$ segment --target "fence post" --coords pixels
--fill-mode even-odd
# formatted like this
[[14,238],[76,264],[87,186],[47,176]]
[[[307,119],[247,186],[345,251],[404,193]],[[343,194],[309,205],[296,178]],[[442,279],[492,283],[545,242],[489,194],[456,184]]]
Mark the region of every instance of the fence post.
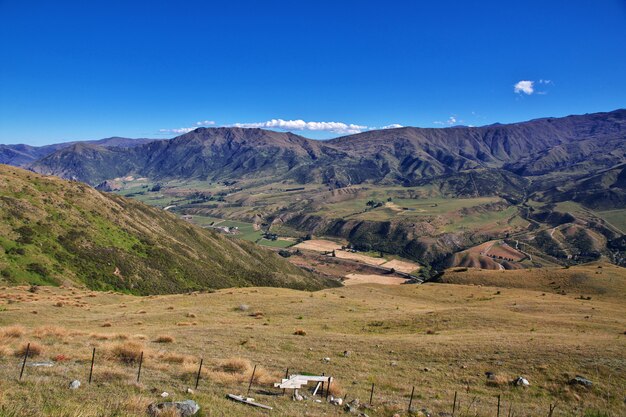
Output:
[[372,383],[370,397],[369,404],[371,407],[372,403],[374,390],[374,385],[376,384]]
[[[287,368],[285,374],[285,379],[288,379],[289,368]],[[284,396],[286,391],[287,390],[283,388],[282,395]]]
[[411,394],[410,399],[410,400],[408,408],[408,413],[411,413],[412,404],[414,393],[414,388],[415,388],[413,385]]
[[143,350],[140,355],[139,365],[138,370],[137,379],[137,383],[139,383],[140,379],[142,366],[143,356]]
[[27,346],[20,372],[19,379],[20,380],[22,379],[23,371],[24,373],[25,364],[27,360],[29,353],[30,347],[30,343],[28,343]]
[[325,399],[328,400],[328,398],[330,391],[332,379],[332,377],[328,377],[328,383],[326,392],[326,396]]
[[253,372],[250,379],[248,388],[247,392],[247,396],[249,394],[253,381],[255,374],[257,366],[256,363],[253,370]]
[[499,394],[497,398],[498,398],[497,409],[497,417],[500,417],[500,409],[501,395]]
[[452,413],[452,417],[454,417],[456,409],[457,397],[457,391],[455,391],[454,394],[453,408]]
[[92,380],[93,369],[94,365],[96,348],[94,346],[92,353],[92,357],[90,369],[89,378],[88,383],[91,384]]
[[196,379],[195,388],[196,389],[198,388],[199,380],[201,375],[201,371],[203,363],[203,358],[201,358],[201,359],[197,375]]

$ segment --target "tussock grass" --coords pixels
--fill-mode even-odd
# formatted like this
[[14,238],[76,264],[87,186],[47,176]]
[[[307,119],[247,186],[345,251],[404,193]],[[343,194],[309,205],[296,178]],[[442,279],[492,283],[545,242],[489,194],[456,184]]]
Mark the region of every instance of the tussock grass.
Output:
[[14,356],[20,357],[24,357],[26,353],[28,347],[28,357],[33,358],[41,355],[45,351],[44,346],[38,343],[34,342],[30,342],[30,346],[28,343],[25,343],[18,348],[14,353]]
[[109,348],[108,352],[110,356],[114,358],[118,361],[124,364],[133,364],[139,361],[142,352],[146,355],[147,353],[143,344],[138,343],[133,341],[128,341],[116,344]]
[[[396,413],[405,414],[411,385],[416,385],[415,407],[430,409],[434,415],[450,411],[455,390],[463,402],[458,416],[495,416],[495,397],[501,393],[504,404],[513,402],[516,415],[547,415],[548,405],[558,402],[559,416],[581,415],[580,403],[589,409],[607,410],[613,416],[622,415],[622,387],[626,385],[626,376],[619,372],[625,365],[626,297],[618,297],[619,285],[626,284],[623,269],[603,267],[603,277],[591,274],[585,285],[612,285],[612,293],[595,292],[592,300],[576,300],[583,291],[571,291],[569,296],[557,295],[543,288],[539,290],[446,284],[389,287],[358,285],[313,294],[281,289],[234,289],[193,296],[160,296],[152,299],[101,293],[90,301],[91,311],[80,310],[80,321],[74,308],[56,309],[51,304],[65,290],[43,287],[38,290],[39,301],[13,304],[0,313],[0,331],[17,322],[24,329],[21,337],[1,337],[0,344],[9,356],[0,357],[0,414],[40,415],[42,409],[52,410],[49,415],[90,417],[116,415],[125,416],[146,415],[141,400],[163,401],[157,394],[167,390],[173,400],[191,398],[199,402],[203,414],[248,417],[255,410],[224,400],[225,393],[245,393],[254,364],[258,365],[250,396],[275,408],[275,417],[302,415],[340,415],[344,410],[324,403],[290,401],[289,390],[286,397],[258,396],[254,390],[268,390],[288,372],[332,375],[331,395],[368,401],[371,382],[376,384],[373,408],[365,412],[372,417],[388,417]],[[61,354],[70,359],[50,368],[27,368],[21,384],[8,382],[17,377],[14,352],[26,341],[44,343],[44,357],[55,358]],[[73,393],[67,390],[68,379],[77,378],[86,383],[93,346],[97,347],[93,384]],[[65,338],[47,337],[40,340],[34,336],[38,327],[61,326],[69,332]],[[132,350],[129,363],[112,353],[113,347],[133,342],[142,347]],[[191,310],[203,319],[196,327],[176,326],[176,320]],[[591,389],[567,385],[573,375],[583,375],[595,383]],[[200,357],[204,357],[200,386],[193,394],[185,394],[186,387],[194,387]],[[100,341],[92,336],[107,332],[99,326],[106,321],[113,322],[116,331]],[[138,355],[143,346],[145,354],[140,385],[135,384]],[[526,388],[510,386],[509,381],[520,374],[532,383]],[[151,342],[163,334],[174,338],[176,343],[158,345]],[[485,371],[493,371],[499,378],[493,386],[486,382]],[[254,310],[266,313],[262,322],[249,317]],[[246,314],[232,308],[241,304],[254,305]],[[135,325],[139,308],[146,311],[142,325]],[[131,397],[139,397],[137,409],[124,403]],[[306,329],[307,337],[293,336],[294,329]],[[7,296],[14,297],[24,290],[6,289]],[[438,335],[425,336],[427,329],[437,329]],[[170,304],[178,312],[173,315],[165,311]],[[117,307],[122,301],[129,307],[118,311]],[[40,315],[28,314],[35,307]],[[199,306],[207,306],[208,315]]]
[[33,336],[40,339],[47,338],[54,338],[62,340],[69,336],[70,332],[66,328],[58,326],[41,326],[34,329],[32,333]]
[[5,345],[0,345],[0,359],[5,358],[6,358],[12,355],[13,353],[12,349]]
[[174,337],[173,337],[169,335],[159,335],[161,336],[157,336],[154,340],[155,343],[172,343],[175,341]]
[[23,326],[18,325],[14,325],[12,326],[5,327],[1,329],[0,330],[0,338],[18,338],[22,337],[25,333],[25,330]]

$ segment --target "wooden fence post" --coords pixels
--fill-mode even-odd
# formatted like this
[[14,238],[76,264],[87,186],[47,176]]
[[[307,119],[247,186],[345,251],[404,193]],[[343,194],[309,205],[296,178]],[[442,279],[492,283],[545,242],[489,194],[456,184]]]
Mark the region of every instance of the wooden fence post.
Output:
[[[287,368],[285,374],[285,379],[288,379],[289,368]],[[284,397],[286,390],[286,389],[283,389],[282,394]]]
[[253,370],[253,372],[250,379],[248,388],[247,393],[248,396],[252,385],[256,370],[257,366],[256,363]]
[[500,409],[501,395],[499,394],[497,398],[498,398],[497,409],[497,417],[500,417]]
[[137,379],[137,383],[139,383],[140,379],[142,366],[143,358],[143,350],[140,355],[139,365],[138,370]]
[[195,386],[196,391],[198,389],[199,381],[201,375],[201,371],[203,363],[203,359],[202,357],[200,363],[199,368],[197,374]]
[[408,409],[408,413],[411,413],[412,404],[414,393],[415,386],[412,387],[412,392],[411,392],[409,404]]
[[94,365],[96,348],[94,346],[92,353],[92,358],[91,363],[89,376],[88,383],[91,384],[92,380],[93,369]]
[[454,392],[453,408],[452,413],[452,417],[454,417],[456,409],[457,397],[457,391]]
[[328,400],[329,395],[331,386],[332,378],[333,377],[328,377],[328,382],[327,386],[326,395],[325,399]]
[[371,407],[372,403],[374,390],[374,385],[376,384],[372,383],[370,397],[369,404]]
[[19,381],[20,379],[21,381],[25,366],[29,353],[30,347],[30,343],[28,343],[27,346],[23,361],[21,368],[20,374],[19,377]]

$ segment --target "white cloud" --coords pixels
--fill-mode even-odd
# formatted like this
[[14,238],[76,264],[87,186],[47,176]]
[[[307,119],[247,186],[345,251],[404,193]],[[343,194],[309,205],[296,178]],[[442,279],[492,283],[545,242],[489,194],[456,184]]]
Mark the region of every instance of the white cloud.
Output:
[[446,125],[451,126],[457,123],[458,122],[456,116],[452,115],[454,116],[450,116],[446,121],[434,121],[433,124],[438,125]]
[[514,92],[518,94],[523,93],[527,95],[529,95],[533,94],[534,90],[534,81],[525,80],[521,80],[514,85]]
[[391,129],[400,128],[404,127],[404,126],[400,124],[395,123],[393,124],[392,124],[380,127],[379,129]]
[[232,125],[233,127],[252,128],[266,128],[283,130],[287,131],[292,130],[325,131],[341,134],[350,134],[359,133],[365,130],[369,127],[355,124],[348,124],[340,122],[306,122],[303,120],[293,120],[273,119],[265,122],[249,123],[236,123]]
[[159,133],[166,134],[174,133],[177,134],[184,134],[194,130],[200,127],[203,127],[215,125],[215,121],[205,120],[203,121],[199,121],[195,123],[193,127],[185,127],[169,129],[159,129]]
[[542,79],[540,79],[539,82],[541,84],[552,84],[552,80]]

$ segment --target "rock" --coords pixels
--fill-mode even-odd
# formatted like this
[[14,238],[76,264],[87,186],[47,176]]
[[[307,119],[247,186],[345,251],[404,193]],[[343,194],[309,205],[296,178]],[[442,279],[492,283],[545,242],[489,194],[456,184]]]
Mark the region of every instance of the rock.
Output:
[[360,405],[360,401],[357,399],[355,399],[351,401],[344,406],[345,411],[352,413],[357,413],[359,409]]
[[54,366],[54,362],[50,361],[41,361],[39,362],[30,362],[26,364],[26,366],[33,367],[50,367]]
[[295,401],[303,401],[304,399],[304,397],[295,390],[292,399]]
[[515,386],[520,386],[525,387],[530,385],[528,380],[522,376],[519,376],[512,381],[511,380],[511,384]]
[[361,413],[360,412],[359,417],[370,417],[365,413]]
[[430,372],[431,370],[430,368],[426,367],[424,369],[423,367],[423,372]]
[[79,380],[73,380],[69,385],[69,389],[77,389],[79,388],[81,384]]
[[148,414],[152,417],[157,417],[165,413],[170,413],[170,410],[175,410],[180,417],[189,417],[195,415],[200,409],[199,405],[195,401],[191,400],[184,400],[186,401],[175,402],[153,403],[148,406]]
[[340,398],[336,398],[332,396],[331,395],[329,402],[334,405],[341,406],[343,403],[343,399],[339,397]]
[[390,366],[394,367],[398,365],[399,364],[395,361],[391,361],[390,364]]
[[187,388],[186,391],[187,394],[194,394],[194,390],[190,388]]
[[351,353],[351,352],[346,350],[346,351],[343,352],[343,356],[345,357],[349,357]]
[[325,363],[328,363],[332,360],[328,357],[326,357],[321,360]]
[[591,387],[593,384],[593,382],[581,376],[577,375],[577,376],[569,381],[570,386],[571,385],[581,385],[587,387]]
[[165,398],[169,397],[169,393],[165,392],[163,392],[159,395],[163,398]]
[[489,371],[488,371],[484,373],[486,374],[485,375],[488,380],[494,380],[495,378],[495,374],[493,372]]

